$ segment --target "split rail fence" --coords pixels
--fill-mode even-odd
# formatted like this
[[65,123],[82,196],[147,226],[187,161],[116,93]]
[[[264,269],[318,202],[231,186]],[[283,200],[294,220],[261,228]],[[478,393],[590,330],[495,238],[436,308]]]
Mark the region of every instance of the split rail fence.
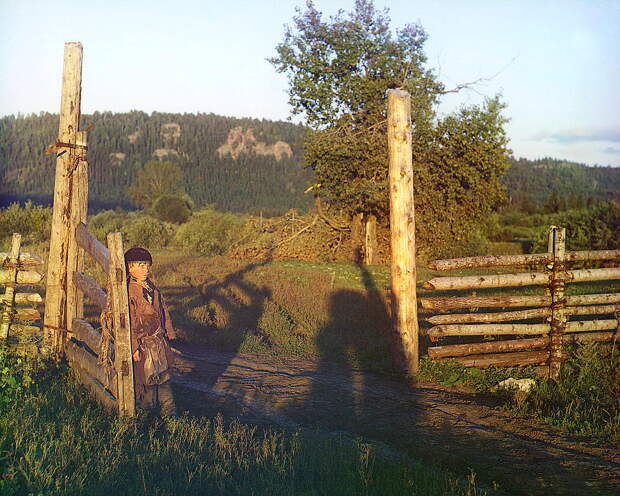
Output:
[[[39,256],[21,251],[21,235],[15,232],[12,237],[11,251],[7,253],[0,253],[0,283],[4,288],[4,292],[0,296],[0,339],[6,345],[21,353],[30,354],[38,352],[38,348],[41,343],[42,328],[33,324],[41,320],[41,314],[33,305],[43,302],[40,294],[32,291],[32,286],[39,284],[43,276],[37,269],[43,265],[43,261]],[[19,292],[18,286],[27,287],[25,291]]]
[[[436,277],[424,283],[423,288],[439,291],[513,287],[544,286],[544,294],[527,296],[473,296],[431,297],[419,299],[423,308],[440,312],[469,309],[471,313],[444,313],[425,318],[434,326],[427,331],[432,342],[447,336],[496,336],[496,341],[430,346],[427,353],[431,359],[455,359],[466,366],[476,367],[536,365],[548,366],[548,377],[557,378],[560,370],[563,345],[587,341],[620,343],[620,292],[599,294],[566,295],[566,284],[571,283],[593,281],[620,280],[620,268],[570,269],[570,263],[577,262],[612,260],[620,262],[620,250],[580,251],[565,251],[565,229],[552,226],[549,233],[548,252],[538,254],[474,257],[434,261],[429,265],[430,269],[441,271],[487,267],[515,266],[519,267],[544,266],[544,270],[537,272],[447,277]],[[481,308],[514,308],[515,310],[496,312],[476,312]],[[591,316],[589,320],[570,320],[574,316]],[[517,323],[531,320],[540,320],[535,323]]]

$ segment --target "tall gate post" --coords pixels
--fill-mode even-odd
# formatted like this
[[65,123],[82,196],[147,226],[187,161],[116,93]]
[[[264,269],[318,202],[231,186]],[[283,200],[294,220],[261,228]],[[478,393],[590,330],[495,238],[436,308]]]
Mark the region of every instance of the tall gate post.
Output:
[[129,314],[129,307],[126,271],[121,233],[108,233],[107,240],[110,257],[110,261],[108,277],[109,285],[109,295],[113,318],[115,349],[115,361],[114,365],[116,372],[118,393],[117,398],[120,416],[135,416],[135,394],[133,364],[131,348],[131,330]]
[[549,378],[556,381],[559,377],[562,359],[562,345],[567,323],[567,316],[565,312],[566,301],[564,296],[566,279],[565,254],[565,229],[552,226],[551,229],[553,253],[553,264],[551,276],[551,287],[552,309],[551,324],[549,336]]
[[390,204],[391,260],[392,313],[396,336],[399,340],[400,350],[395,350],[399,355],[404,356],[406,370],[411,374],[417,373],[419,364],[419,354],[416,283],[415,246],[415,219],[413,189],[412,145],[410,95],[401,89],[388,90],[388,137]]
[[67,327],[67,295],[69,279],[68,271],[70,267],[75,267],[75,263],[69,262],[70,241],[74,236],[74,231],[71,227],[72,208],[75,180],[74,173],[85,150],[78,143],[78,130],[81,108],[82,45],[78,42],[65,43],[59,131],[57,147],[58,148],[55,177],[52,224],[48,264],[44,328],[47,347],[56,354],[63,353]]

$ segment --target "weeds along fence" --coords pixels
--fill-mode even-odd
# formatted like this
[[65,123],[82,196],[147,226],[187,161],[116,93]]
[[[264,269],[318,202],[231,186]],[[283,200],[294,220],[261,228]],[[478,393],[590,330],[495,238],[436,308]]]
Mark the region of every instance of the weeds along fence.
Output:
[[[43,261],[39,256],[21,251],[21,235],[15,232],[12,236],[11,251],[7,253],[0,253],[0,284],[4,287],[4,291],[0,298],[0,339],[5,345],[23,354],[37,354],[43,335],[41,327],[33,325],[42,320],[39,311],[32,305],[39,304],[43,301],[40,294],[32,291],[32,286],[39,284],[43,276],[36,269],[43,265]],[[29,288],[20,292],[18,286]]]
[[[429,266],[433,270],[442,271],[471,268],[513,266],[521,267],[542,266],[544,270],[537,272],[446,277],[436,277],[424,283],[423,288],[440,291],[535,286],[544,287],[544,294],[527,296],[460,296],[420,298],[422,307],[429,310],[440,311],[469,309],[471,313],[444,313],[426,318],[433,326],[427,331],[432,342],[447,336],[496,336],[494,341],[430,346],[427,353],[431,359],[438,360],[452,358],[469,367],[540,365],[548,367],[548,376],[558,378],[562,359],[562,347],[566,344],[591,341],[620,343],[620,293],[566,295],[566,284],[578,282],[620,280],[620,268],[571,269],[571,263],[620,259],[620,250],[565,251],[565,229],[552,226],[549,233],[548,252],[539,254],[474,257],[433,261]],[[515,310],[498,312],[476,312],[481,308],[515,308]],[[573,320],[583,316],[590,316],[590,320]],[[534,323],[519,323],[519,321],[534,321]]]
[[109,319],[102,327],[103,332],[110,334],[104,336],[87,321],[75,316],[69,324],[69,338],[65,345],[65,354],[80,381],[89,388],[100,402],[109,408],[118,411],[120,415],[133,416],[135,412],[135,399],[130,337],[131,330],[128,309],[128,297],[123,249],[121,233],[110,233],[107,237],[107,247],[102,244],[89,232],[84,224],[79,223],[75,232],[76,243],[98,263],[107,275],[108,281],[108,293],[104,291],[93,278],[82,272],[74,271],[72,279],[74,286],[85,295],[102,311],[106,311]]

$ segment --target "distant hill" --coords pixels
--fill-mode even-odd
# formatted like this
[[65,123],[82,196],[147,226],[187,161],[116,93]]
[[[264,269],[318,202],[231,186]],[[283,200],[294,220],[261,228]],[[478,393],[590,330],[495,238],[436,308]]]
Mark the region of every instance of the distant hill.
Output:
[[[232,118],[209,114],[132,113],[97,112],[82,116],[81,129],[94,125],[88,139],[89,181],[89,204],[97,208],[131,207],[126,192],[137,173],[147,161],[155,159],[171,160],[179,164],[185,175],[185,188],[198,207],[213,203],[218,210],[278,215],[291,208],[306,210],[312,201],[303,191],[312,180],[312,172],[301,168],[301,144],[305,130],[303,126],[280,121]],[[577,163],[547,158],[533,161],[524,159],[512,160],[504,179],[512,206],[534,211],[540,209],[556,194],[556,200],[568,207],[584,205],[597,200],[620,200],[620,168],[592,167]],[[58,124],[57,114],[42,113],[28,116],[8,116],[0,118],[0,194],[3,205],[12,200],[31,198],[40,203],[50,203],[53,191],[55,161],[53,155],[44,156],[43,151],[56,140]]]
[[566,208],[577,207],[596,201],[620,200],[620,168],[604,167],[589,167],[584,164],[549,158],[531,161],[522,158],[517,160],[511,160],[511,165],[506,174],[504,180],[511,204],[517,207],[523,207],[536,209],[541,208],[553,198],[564,203]]
[[[191,114],[147,113],[135,111],[126,113],[97,112],[82,116],[81,129],[94,125],[88,137],[89,185],[90,203],[109,208],[116,205],[131,206],[125,192],[137,173],[148,160],[161,159],[174,161],[184,170],[186,190],[198,207],[213,203],[220,210],[239,212],[262,212],[266,215],[279,214],[291,208],[306,209],[312,201],[303,192],[312,178],[311,172],[300,168],[300,145],[304,130],[302,126],[280,121],[229,118],[212,114]],[[5,201],[10,198],[32,198],[44,202],[52,199],[55,164],[54,156],[44,155],[43,151],[56,140],[58,125],[57,114],[42,113],[28,116],[7,116],[0,119],[0,193]]]

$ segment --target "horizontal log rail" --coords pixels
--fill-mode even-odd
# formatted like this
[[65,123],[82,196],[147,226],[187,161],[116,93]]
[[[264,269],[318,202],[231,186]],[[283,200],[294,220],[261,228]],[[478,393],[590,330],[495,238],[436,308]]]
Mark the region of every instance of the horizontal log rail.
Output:
[[614,329],[618,329],[618,320],[614,319],[607,319],[603,320],[574,321],[568,322],[567,321],[566,330],[567,333],[583,332],[594,331],[601,331]]
[[[553,262],[553,258],[547,253],[540,253],[538,254],[508,255],[488,256],[470,257],[451,259],[436,260],[429,263],[428,266],[431,270],[443,271],[472,268],[507,266],[517,266],[544,265]],[[611,260],[620,259],[620,250],[597,250],[595,251],[578,251],[566,252],[565,257],[565,261],[582,261]]]
[[[531,338],[495,341],[482,343],[461,344],[432,347],[428,348],[428,356],[434,359],[461,356],[465,356],[474,354],[493,353],[525,350],[529,349],[546,348],[549,343],[548,337],[541,337],[537,338]],[[563,344],[572,344],[590,342],[609,342],[613,340],[614,332],[593,332],[589,333],[583,333],[567,334],[563,336]]]
[[[40,303],[43,301],[41,295],[37,293],[15,293],[15,304],[32,303]],[[0,295],[0,302],[7,301],[7,295]]]
[[528,351],[507,353],[491,354],[474,355],[463,357],[458,357],[452,358],[466,367],[473,367],[484,368],[492,366],[505,366],[503,367],[534,365],[546,363],[549,357],[549,352],[544,349],[539,351]]
[[[42,265],[44,262],[42,258],[38,255],[25,252],[20,252],[18,260],[17,267],[23,266]],[[0,265],[6,267],[10,267],[10,258],[10,253],[4,252],[0,252]]]
[[427,332],[431,338],[437,338],[447,336],[470,336],[493,335],[544,335],[549,333],[550,329],[550,324],[446,324],[432,327]]
[[[477,308],[503,308],[547,306],[551,305],[551,296],[466,296],[464,297],[440,297],[420,298],[419,300],[423,308],[431,310],[442,311],[452,309]],[[571,306],[616,304],[620,304],[620,293],[608,293],[604,294],[578,295],[566,297],[566,304]]]
[[116,398],[117,394],[117,384],[115,369],[107,369],[98,364],[98,360],[96,356],[86,350],[86,349],[74,342],[68,341],[65,351],[68,358],[74,366],[76,364],[110,391]]
[[[505,312],[473,313],[451,314],[437,315],[425,318],[425,320],[435,325],[447,324],[489,322],[505,322],[551,317],[552,313],[551,307]],[[591,306],[570,306],[563,309],[564,315],[595,315],[612,314],[616,312],[617,305],[593,305]]]
[[73,282],[77,288],[102,310],[107,306],[107,297],[106,293],[97,283],[92,277],[80,272],[73,272]]
[[84,223],[79,223],[75,229],[75,233],[77,244],[87,252],[103,269],[105,273],[109,272],[110,257],[108,248],[104,245],[90,233]]
[[19,324],[12,323],[10,329],[10,335],[20,337],[42,337],[42,329],[38,326]]
[[[451,290],[474,289],[505,287],[520,287],[538,285],[548,286],[553,278],[551,273],[531,272],[533,273],[503,274],[480,275],[474,276],[436,277],[424,283],[423,288],[431,290]],[[565,282],[579,282],[609,280],[620,279],[620,268],[605,268],[601,269],[589,269],[571,270],[559,273],[558,280]]]
[[[18,270],[17,275],[17,284],[36,284],[40,282],[43,276],[43,275],[33,270]],[[0,270],[0,284],[12,283],[14,281],[11,270]]]
[[75,318],[72,322],[71,331],[76,339],[85,343],[92,350],[96,353],[99,352],[101,344],[101,333],[97,330],[88,322],[82,319]]

